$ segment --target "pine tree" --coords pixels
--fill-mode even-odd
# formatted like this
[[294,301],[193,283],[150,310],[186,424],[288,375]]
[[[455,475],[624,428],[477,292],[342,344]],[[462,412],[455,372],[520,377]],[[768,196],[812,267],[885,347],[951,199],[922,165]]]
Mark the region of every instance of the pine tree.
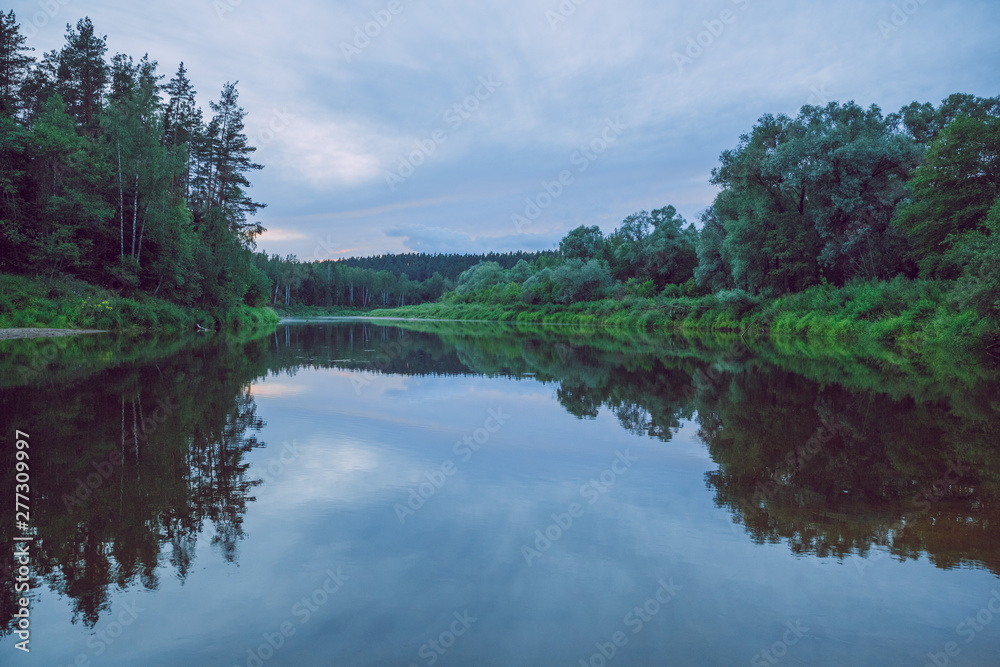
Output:
[[45,104],[50,97],[57,92],[57,87],[59,63],[59,51],[52,50],[43,54],[43,58],[29,71],[21,86],[20,97],[25,125],[31,126],[42,112]]
[[108,67],[104,60],[104,56],[107,50],[106,36],[98,36],[89,18],[84,18],[77,22],[75,30],[67,23],[66,44],[60,53],[58,76],[58,89],[78,124],[89,130],[97,126],[97,118],[101,109],[103,92],[108,81]]
[[175,185],[185,199],[190,196],[191,174],[193,167],[191,145],[196,138],[202,123],[202,110],[196,106],[196,92],[187,76],[185,65],[181,62],[175,75],[164,88],[168,96],[164,119],[164,140],[169,147],[182,149],[185,155],[186,169]]
[[20,33],[14,11],[10,10],[6,15],[0,12],[0,114],[14,116],[25,105],[20,97],[21,88],[30,70],[30,65],[34,62],[33,58],[24,54],[34,49],[24,46],[27,38]]
[[244,190],[251,186],[246,174],[251,171],[262,169],[263,165],[253,162],[251,156],[257,149],[249,144],[247,137],[243,132],[246,111],[238,105],[238,94],[235,83],[227,83],[223,89],[219,103],[211,102],[210,107],[215,114],[206,133],[210,172],[207,185],[206,202],[209,209],[217,209],[227,223],[230,231],[234,232],[245,245],[252,247],[256,236],[264,231],[259,222],[248,222],[248,216],[252,216],[266,205],[252,201]]

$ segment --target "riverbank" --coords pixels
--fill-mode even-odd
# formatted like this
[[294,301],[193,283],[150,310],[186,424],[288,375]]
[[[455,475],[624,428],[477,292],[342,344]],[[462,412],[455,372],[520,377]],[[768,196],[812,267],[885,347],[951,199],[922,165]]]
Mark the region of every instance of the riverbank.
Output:
[[46,338],[68,336],[82,334],[88,334],[107,333],[107,330],[71,329],[24,328],[9,328],[7,329],[0,329],[0,340],[4,340],[30,338]]
[[560,305],[495,304],[446,302],[371,311],[368,316],[427,319],[476,320],[534,323],[573,323],[632,328],[727,332],[784,339],[799,339],[821,343],[875,343],[906,349],[936,346],[974,350],[1000,349],[1000,325],[952,302],[948,296],[949,286],[941,282],[900,280],[878,283],[862,283],[839,287],[824,285],[774,299],[762,299],[737,290],[700,297],[609,299]]
[[66,278],[50,279],[0,274],[0,329],[40,329],[85,331],[106,331],[153,330],[170,332],[195,330],[199,328],[237,331],[257,329],[277,324],[279,317],[272,309],[265,307],[256,308],[241,304],[224,311],[213,311],[183,306],[147,295],[124,297],[106,289],[78,280]]

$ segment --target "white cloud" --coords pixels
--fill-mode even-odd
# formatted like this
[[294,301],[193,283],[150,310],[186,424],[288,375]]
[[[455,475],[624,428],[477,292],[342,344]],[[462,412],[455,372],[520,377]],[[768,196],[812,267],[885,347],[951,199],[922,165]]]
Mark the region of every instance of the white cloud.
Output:
[[293,230],[277,228],[268,228],[265,232],[258,237],[258,242],[284,242],[300,240],[309,238],[307,234]]

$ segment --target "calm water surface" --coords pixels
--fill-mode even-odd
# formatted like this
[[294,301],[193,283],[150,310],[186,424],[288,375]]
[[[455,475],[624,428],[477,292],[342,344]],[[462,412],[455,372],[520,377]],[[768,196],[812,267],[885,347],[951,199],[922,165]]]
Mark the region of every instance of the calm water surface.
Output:
[[[666,341],[662,336],[609,334],[573,329],[344,321],[288,324],[254,341],[213,338],[135,342],[112,338],[0,342],[0,421],[4,439],[3,494],[14,495],[14,429],[30,434],[31,516],[31,654],[16,650],[14,580],[8,564],[2,567],[0,665],[430,666],[867,665],[1000,665],[1000,382],[986,367],[910,375],[891,359],[826,361],[747,347],[740,341]],[[0,529],[6,562],[19,535],[10,508]]]

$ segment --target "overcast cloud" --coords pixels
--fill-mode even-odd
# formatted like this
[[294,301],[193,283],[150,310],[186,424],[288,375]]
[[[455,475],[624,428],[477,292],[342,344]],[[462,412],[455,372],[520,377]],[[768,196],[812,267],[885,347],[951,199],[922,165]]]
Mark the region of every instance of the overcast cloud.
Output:
[[109,52],[156,58],[169,79],[183,59],[206,112],[226,81],[239,80],[240,102],[248,111],[247,130],[266,169],[253,175],[253,196],[269,205],[259,216],[268,231],[257,244],[264,251],[313,259],[410,251],[450,252],[552,248],[570,228],[593,223],[610,232],[630,212],[672,204],[692,222],[717,192],[707,181],[721,151],[732,147],[764,112],[795,114],[802,105],[853,100],[891,112],[914,100],[937,103],[955,91],[991,97],[1000,93],[1000,2],[940,0],[806,2],[750,0],[718,0],[696,3],[655,0],[506,0],[502,2],[371,0],[347,2],[236,0],[175,0],[169,3],[45,0],[11,3],[37,54],[63,45],[66,24],[89,15],[100,33],[108,35]]

